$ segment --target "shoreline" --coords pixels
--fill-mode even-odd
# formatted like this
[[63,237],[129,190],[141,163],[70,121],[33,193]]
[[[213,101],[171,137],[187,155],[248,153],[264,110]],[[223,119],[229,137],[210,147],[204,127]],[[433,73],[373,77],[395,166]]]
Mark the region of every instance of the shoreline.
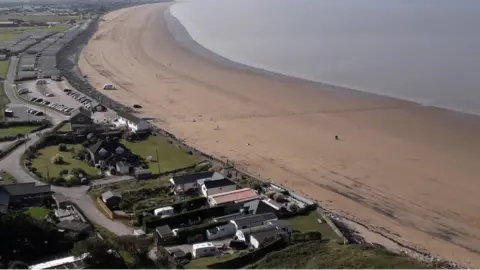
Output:
[[[400,101],[400,105],[401,104],[405,107],[398,107],[398,101],[390,101],[388,97],[388,99],[383,97],[377,97],[378,100],[381,101],[387,100],[387,102],[396,103],[397,107],[393,107],[396,108],[408,108],[410,109],[415,106],[408,106],[407,107],[408,103]],[[305,113],[306,112],[301,112],[298,114],[288,114],[291,112],[286,112],[285,115],[286,116],[280,115],[280,117],[292,117],[294,118],[297,117],[302,117],[309,116],[308,111]],[[163,123],[166,123],[167,131],[168,129],[170,133],[171,128],[175,129],[175,123],[167,123],[167,119],[166,121],[164,117],[164,119],[162,119]],[[263,118],[264,119],[274,119],[279,116],[274,114],[271,116],[267,114],[259,115],[264,117]],[[184,134],[186,133],[179,131],[180,137],[186,138],[187,144],[190,144],[191,141],[192,140],[187,138],[189,137]],[[335,190],[332,190],[333,188],[330,186],[323,184],[323,187],[321,188],[329,188],[331,189],[330,191],[335,193]],[[330,114],[331,112],[331,110],[325,110],[322,112],[325,114]],[[199,141],[196,138],[194,142],[193,140],[194,147],[196,147],[203,150],[202,147],[197,147],[197,145],[195,145],[195,141]],[[382,106],[381,106],[379,110],[380,111],[388,107]],[[367,222],[367,224],[377,224],[374,222]],[[249,75],[256,78],[260,75]],[[308,89],[305,89],[305,94],[309,95],[308,94]],[[151,113],[148,113],[149,109],[145,110],[147,115]],[[314,112],[313,111],[312,116],[315,116],[315,113],[319,114],[317,113],[319,112]],[[251,72],[252,71],[247,71],[244,73],[250,74]],[[323,205],[327,204],[327,206],[328,206],[329,203],[320,203]],[[109,93],[111,94],[110,97],[113,97],[111,96],[116,94],[115,93]],[[358,112],[358,109],[354,109],[356,110],[351,110],[348,112],[350,112],[357,110]],[[372,108],[371,106],[368,108],[368,106],[367,106],[367,110]],[[249,167],[248,164],[249,163],[245,164],[247,168]],[[294,173],[291,175],[295,175],[295,171],[289,173]],[[277,179],[277,177],[272,176],[273,179]],[[416,108],[419,109],[423,110],[426,108]],[[207,151],[208,154],[212,153],[211,151]],[[300,192],[301,191],[305,189],[299,188]],[[371,94],[367,93],[365,94],[369,95],[371,98]],[[178,134],[176,133],[174,129],[172,133]],[[126,94],[130,94],[130,93],[131,92],[127,91],[128,93],[124,93]],[[336,93],[332,95],[335,96],[339,93]],[[367,105],[368,105],[368,104],[372,105],[371,103],[367,102]],[[332,208],[333,207],[328,207],[326,208],[328,209]],[[233,118],[229,120],[235,120],[235,118]],[[236,118],[241,120],[244,118]],[[338,207],[334,207],[333,208],[333,209],[337,208],[338,211]],[[258,117],[256,118],[263,119],[261,118],[263,117]],[[247,120],[253,118],[246,118]],[[300,176],[300,180],[302,178],[301,174]],[[223,122],[227,121],[228,119],[227,120],[223,120]],[[321,90],[325,90],[326,92],[326,88]],[[287,182],[281,182],[283,184]],[[293,185],[294,187],[295,185],[296,186],[294,182]],[[338,192],[342,192],[340,189]],[[222,157],[221,153],[219,156]],[[126,88],[127,88],[131,88],[127,86]],[[289,186],[292,186],[292,185],[291,183]],[[309,195],[311,198],[310,194],[306,194]],[[88,73],[90,74],[90,70]],[[332,109],[332,110],[336,110],[334,109],[336,108]],[[429,110],[430,112],[430,108],[428,108]],[[282,92],[279,93],[283,94]],[[331,97],[327,97],[330,98],[331,100]],[[129,89],[131,91],[133,90]],[[302,91],[304,91],[303,88]],[[350,97],[349,97],[347,98],[352,98]],[[222,119],[219,120],[222,121]],[[308,179],[309,178],[305,179],[308,180]],[[163,125],[162,128],[164,127]],[[350,215],[351,217],[351,212]]]

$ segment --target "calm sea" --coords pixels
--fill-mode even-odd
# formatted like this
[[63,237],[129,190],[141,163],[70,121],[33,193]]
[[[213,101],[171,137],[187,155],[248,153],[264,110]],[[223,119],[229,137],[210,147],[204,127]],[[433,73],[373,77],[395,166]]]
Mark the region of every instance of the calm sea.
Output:
[[433,105],[480,115],[480,1],[475,0],[293,0],[195,0],[177,2],[169,10],[183,25],[194,40],[204,47],[232,61],[286,75],[414,101],[427,105]]

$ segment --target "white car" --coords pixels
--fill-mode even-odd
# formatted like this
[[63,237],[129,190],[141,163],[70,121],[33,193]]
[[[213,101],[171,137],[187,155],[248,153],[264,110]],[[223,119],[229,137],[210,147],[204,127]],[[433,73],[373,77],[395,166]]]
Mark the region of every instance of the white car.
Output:
[[18,89],[18,94],[22,95],[23,94],[29,93],[29,89],[27,88],[23,88],[19,90]]

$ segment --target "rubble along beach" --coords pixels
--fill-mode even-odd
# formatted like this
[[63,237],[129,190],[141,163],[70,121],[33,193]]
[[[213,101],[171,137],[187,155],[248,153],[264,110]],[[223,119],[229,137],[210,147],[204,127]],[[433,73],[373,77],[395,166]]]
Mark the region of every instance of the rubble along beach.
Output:
[[97,90],[110,81],[119,89],[102,93],[125,105],[142,104],[141,114],[152,118],[155,123],[198,149],[221,158],[234,161],[236,166],[299,191],[317,200],[324,207],[347,217],[354,217],[375,227],[399,242],[427,250],[434,255],[470,266],[479,266],[480,218],[476,213],[480,203],[475,199],[480,187],[476,178],[480,171],[477,162],[480,158],[480,125],[477,117],[391,98],[332,88],[328,86],[224,65],[194,53],[179,44],[172,35],[164,18],[168,4],[153,4],[117,10],[106,15],[79,58],[79,68]]

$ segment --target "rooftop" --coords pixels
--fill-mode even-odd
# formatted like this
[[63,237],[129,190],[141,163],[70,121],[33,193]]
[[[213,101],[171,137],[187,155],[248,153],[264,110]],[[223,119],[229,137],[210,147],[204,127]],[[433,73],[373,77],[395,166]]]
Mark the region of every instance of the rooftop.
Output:
[[19,183],[15,184],[4,185],[0,188],[2,188],[11,196],[18,196],[34,194],[45,193],[51,192],[51,186],[49,185],[42,185],[36,186],[35,183]]
[[110,191],[107,191],[101,194],[101,196],[103,200],[107,200],[113,197],[120,197],[120,198],[122,197],[120,193],[116,191],[108,190]]
[[[72,256],[67,257],[46,262],[34,265],[29,266],[29,269],[36,270],[49,269],[53,268],[57,268],[57,269],[66,264],[68,264],[82,261],[83,260],[90,254],[88,253],[84,253],[83,255],[78,257]],[[78,267],[73,267],[78,269],[80,267],[76,266]]]
[[165,236],[169,236],[173,235],[173,233],[170,227],[168,226],[170,225],[164,225],[156,228],[156,232],[161,236],[163,237]]
[[208,180],[220,180],[225,178],[224,176],[217,172],[213,172],[207,171],[209,172],[203,172],[191,174],[180,176],[176,176],[172,177],[172,180],[175,185],[181,185],[189,183],[192,183],[200,181],[199,184],[203,183],[203,181]]
[[261,197],[253,190],[249,188],[243,188],[245,189],[241,189],[222,193],[217,194],[210,196],[209,196],[216,204],[220,204],[230,202],[242,202],[257,199]]
[[68,202],[68,200],[63,194],[59,193],[56,193],[52,195],[53,199],[59,203],[64,202]]
[[205,242],[203,243],[193,244],[192,249],[193,247],[193,250],[200,248],[210,247],[214,247],[213,243],[211,242]]
[[228,179],[224,178],[225,179],[213,180],[207,180],[203,181],[203,183],[207,189],[215,188],[220,187],[229,186],[233,185],[236,186],[236,183]]
[[91,225],[86,223],[83,223],[79,221],[71,220],[73,221],[68,220],[66,221],[62,221],[56,224],[57,228],[75,232],[82,232],[87,230],[91,228]]
[[275,214],[271,213],[266,213],[264,214],[254,215],[250,215],[240,218],[235,219],[233,222],[237,224],[238,228],[242,228],[242,226],[246,226],[251,227],[248,225],[271,220],[277,220],[278,218]]
[[144,120],[132,114],[121,111],[118,111],[117,114],[120,117],[129,120],[131,122],[135,123],[139,123],[140,121],[144,121]]
[[243,218],[244,216],[248,216],[243,213],[239,212],[239,213],[232,214],[219,217],[213,218],[216,220],[214,221],[221,222],[235,220],[239,218]]

